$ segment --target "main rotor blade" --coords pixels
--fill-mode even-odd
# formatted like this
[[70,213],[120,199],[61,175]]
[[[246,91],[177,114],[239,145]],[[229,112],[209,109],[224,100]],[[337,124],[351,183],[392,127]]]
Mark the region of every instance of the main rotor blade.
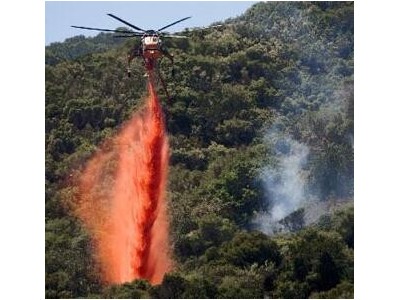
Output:
[[112,37],[117,38],[126,38],[135,37],[139,37],[143,35],[141,34],[139,35],[115,35]]
[[209,29],[214,28],[219,28],[225,26],[221,24],[217,24],[219,25],[213,25],[204,27],[196,28],[192,28],[187,31],[191,32],[200,31]]
[[167,38],[175,38],[186,39],[189,37],[185,36],[173,35],[162,35],[163,39],[164,37]]
[[160,31],[161,31],[165,29],[178,23],[188,19],[192,17],[187,17],[182,19],[181,19],[170,24],[163,27],[157,30]]
[[71,27],[82,29],[91,30],[99,31],[110,32],[122,33],[129,34],[140,34],[141,36],[141,33],[131,32],[133,31],[116,30],[107,29],[95,28],[89,27],[77,26],[71,25]]
[[109,13],[110,14],[106,14],[113,18],[133,28],[137,30],[145,32],[143,31],[146,31],[142,29],[132,24],[131,24],[128,22],[114,15]]

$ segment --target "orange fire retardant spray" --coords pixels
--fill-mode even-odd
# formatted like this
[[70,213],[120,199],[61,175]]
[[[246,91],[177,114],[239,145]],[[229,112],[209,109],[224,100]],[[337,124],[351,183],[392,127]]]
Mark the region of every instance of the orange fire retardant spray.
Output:
[[162,111],[154,86],[153,74],[150,74],[148,86],[149,95],[142,111],[134,114],[118,135],[107,142],[101,148],[91,159],[84,170],[79,181],[79,201],[75,211],[92,237],[95,258],[99,265],[102,280],[106,284],[119,284],[137,279],[148,279],[153,285],[161,282],[165,273],[172,269],[172,260],[170,256],[169,237],[169,225],[167,216],[166,189],[168,166],[169,148]]

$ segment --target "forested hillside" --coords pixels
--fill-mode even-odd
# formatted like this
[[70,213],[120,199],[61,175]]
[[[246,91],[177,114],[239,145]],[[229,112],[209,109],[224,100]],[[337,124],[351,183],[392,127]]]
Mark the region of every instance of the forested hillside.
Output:
[[[133,61],[131,78],[126,77],[126,53],[137,41],[116,39],[110,34],[101,34],[94,38],[75,37],[46,47],[46,298],[353,298],[354,230],[353,195],[353,124],[354,2],[263,2],[256,4],[241,16],[221,22],[222,26],[202,30],[181,32],[189,39],[165,40],[165,44],[174,55],[176,75],[172,78],[170,62],[162,61],[160,66],[174,99],[168,104],[161,86],[158,93],[163,102],[171,148],[168,193],[171,232],[175,269],[164,277],[162,284],[153,286],[143,279],[119,286],[102,286],[91,253],[90,239],[82,226],[69,210],[75,189],[74,182],[93,153],[109,137],[113,136],[141,105],[146,94],[146,80],[141,60]],[[286,206],[276,214],[280,198]]]

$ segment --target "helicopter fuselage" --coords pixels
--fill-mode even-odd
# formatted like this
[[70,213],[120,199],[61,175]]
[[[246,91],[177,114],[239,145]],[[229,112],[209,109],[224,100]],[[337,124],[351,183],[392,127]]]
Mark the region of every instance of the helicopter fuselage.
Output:
[[156,62],[159,58],[163,56],[163,53],[161,47],[161,40],[158,35],[153,34],[155,35],[145,35],[142,39],[142,55],[145,61],[146,67],[148,70],[152,70],[154,67]]

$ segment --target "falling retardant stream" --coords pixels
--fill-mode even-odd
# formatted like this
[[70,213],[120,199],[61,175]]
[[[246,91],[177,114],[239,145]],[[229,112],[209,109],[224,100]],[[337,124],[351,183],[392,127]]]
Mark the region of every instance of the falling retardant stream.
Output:
[[153,285],[161,282],[164,274],[172,268],[168,234],[169,230],[166,206],[166,187],[168,167],[169,148],[162,111],[154,86],[153,75],[151,71],[148,86],[148,95],[145,105],[141,111],[134,113],[130,119],[116,136],[104,143],[89,161],[79,179],[79,195],[75,211],[90,234],[93,244],[95,258],[101,272],[101,279],[106,284],[118,284],[131,281],[135,279],[148,279]]

